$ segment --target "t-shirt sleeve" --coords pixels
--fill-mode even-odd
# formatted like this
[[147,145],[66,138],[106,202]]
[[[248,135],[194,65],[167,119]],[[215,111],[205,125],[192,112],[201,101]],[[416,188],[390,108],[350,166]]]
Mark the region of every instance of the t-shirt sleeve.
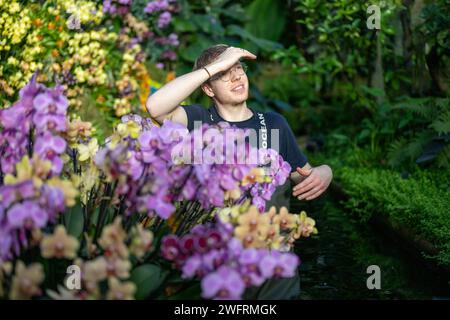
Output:
[[298,144],[294,134],[288,123],[284,117],[276,113],[272,113],[275,117],[277,125],[280,129],[280,153],[287,162],[291,165],[292,171],[296,171],[296,168],[305,166],[308,161],[307,156],[303,153]]
[[286,157],[286,161],[291,165],[292,171],[296,171],[296,167],[303,167],[307,164],[308,160],[306,156],[299,147],[295,137],[292,130],[286,122],[287,126],[286,135],[286,152],[287,156]]
[[187,115],[188,124],[187,125],[188,130],[191,131],[194,129],[194,122],[197,121],[204,121],[205,115],[209,112],[203,106],[197,105],[180,105],[185,111]]

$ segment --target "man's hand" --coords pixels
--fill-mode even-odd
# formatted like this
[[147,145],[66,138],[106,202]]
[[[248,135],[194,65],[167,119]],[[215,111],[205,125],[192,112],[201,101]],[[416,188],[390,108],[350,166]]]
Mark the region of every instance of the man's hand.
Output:
[[229,47],[211,63],[206,66],[207,70],[208,70],[212,76],[218,73],[226,71],[235,65],[241,58],[247,59],[251,59],[253,60],[257,58],[254,54],[242,48],[233,47]]
[[311,200],[316,198],[322,194],[328,187],[331,182],[332,178],[332,171],[330,167],[326,165],[323,165],[309,169],[297,168],[297,172],[305,179],[297,184],[293,189],[293,196],[297,197],[300,200],[306,199],[307,200]]

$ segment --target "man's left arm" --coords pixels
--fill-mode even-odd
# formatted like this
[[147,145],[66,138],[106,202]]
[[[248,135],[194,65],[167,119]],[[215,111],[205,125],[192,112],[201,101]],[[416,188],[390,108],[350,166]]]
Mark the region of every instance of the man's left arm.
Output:
[[315,199],[323,193],[327,189],[331,182],[332,178],[332,170],[328,165],[324,165],[313,167],[308,163],[307,158],[300,149],[297,142],[294,134],[288,123],[284,117],[278,116],[279,121],[277,128],[281,129],[281,152],[286,161],[291,165],[293,169],[296,168],[296,171],[292,172],[290,177],[293,182],[293,195],[300,200],[304,199],[309,200]]
[[315,167],[311,167],[310,163],[306,163],[302,168],[297,167],[296,171],[291,173],[291,178],[294,184],[293,191],[293,196],[297,197],[300,200],[310,200],[314,199],[318,197],[327,189],[331,182],[333,174],[331,168],[327,165],[322,165]]

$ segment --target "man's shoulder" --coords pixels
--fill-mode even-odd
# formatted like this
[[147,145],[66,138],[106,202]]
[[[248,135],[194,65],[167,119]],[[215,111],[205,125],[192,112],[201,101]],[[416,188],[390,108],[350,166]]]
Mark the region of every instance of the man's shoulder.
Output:
[[200,121],[204,122],[209,123],[209,121],[210,113],[208,109],[201,105],[197,104],[190,104],[188,105],[180,105],[181,108],[185,111],[187,118],[187,126],[189,131],[192,131],[194,127],[194,122],[196,121]]
[[187,105],[180,105],[185,111],[190,121],[203,120],[209,117],[209,113],[210,113],[209,109],[199,104],[191,104]]
[[203,113],[204,112],[208,112],[208,109],[205,107],[199,104],[184,104],[186,105],[181,105],[179,106],[186,110],[191,111]]

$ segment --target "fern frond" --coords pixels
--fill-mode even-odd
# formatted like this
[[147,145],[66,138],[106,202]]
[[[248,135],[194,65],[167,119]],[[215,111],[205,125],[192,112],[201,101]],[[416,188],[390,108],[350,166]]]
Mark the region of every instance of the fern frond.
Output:
[[405,153],[405,157],[410,158],[408,159],[413,159],[417,158],[421,154],[424,149],[425,145],[434,137],[433,133],[427,130],[420,133],[415,136],[408,144],[404,149]]
[[405,157],[405,153],[404,151],[408,143],[407,139],[405,137],[401,137],[390,144],[388,148],[387,157],[388,165],[392,167],[396,167],[402,163],[404,161]]
[[439,153],[436,160],[436,163],[439,168],[446,168],[450,167],[450,145],[448,145],[442,149]]
[[442,110],[446,110],[450,108],[450,99],[448,98],[436,98],[434,101],[436,105],[437,106]]
[[450,131],[450,108],[439,115],[439,117],[430,124],[430,127],[436,131],[439,135],[443,135],[449,133]]
[[409,99],[405,101],[399,103],[393,106],[393,109],[408,111],[412,112],[427,120],[432,121],[436,113],[436,108],[432,102],[431,98],[416,98],[414,99]]

